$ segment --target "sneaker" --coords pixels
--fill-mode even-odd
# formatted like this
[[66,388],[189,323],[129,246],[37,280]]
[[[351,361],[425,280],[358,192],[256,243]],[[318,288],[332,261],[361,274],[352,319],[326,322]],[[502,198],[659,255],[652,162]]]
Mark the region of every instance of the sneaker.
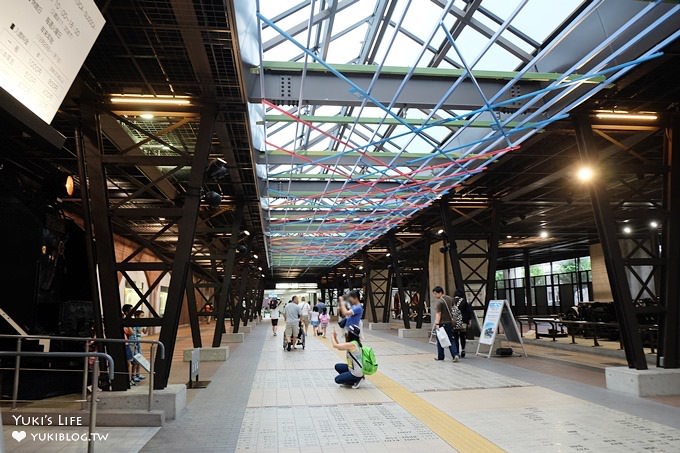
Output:
[[138,376],[134,376],[132,379],[135,383],[139,383],[141,380]]
[[287,347],[287,351],[291,351],[291,344],[289,343]]
[[135,386],[136,386],[137,383],[133,380],[130,380],[130,384],[129,382],[130,387]]
[[435,361],[441,361],[445,359],[434,358]]
[[462,350],[460,356],[462,357],[460,358],[465,358],[466,354],[465,350]]
[[459,362],[460,358],[457,354],[456,356],[453,357],[453,362]]
[[352,386],[353,389],[355,389],[359,388],[361,384],[364,379],[363,376],[359,381],[355,382]]
[[277,333],[275,332],[272,334],[275,336],[277,336]]
[[146,379],[146,377],[142,375],[138,375],[136,376],[140,381]]

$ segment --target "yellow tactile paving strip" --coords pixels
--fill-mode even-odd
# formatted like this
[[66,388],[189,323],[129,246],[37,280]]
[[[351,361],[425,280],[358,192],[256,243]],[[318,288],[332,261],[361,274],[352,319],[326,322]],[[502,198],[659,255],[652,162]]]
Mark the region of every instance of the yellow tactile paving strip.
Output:
[[[504,451],[489,440],[454,419],[447,414],[398,383],[380,371],[371,376],[367,377],[377,388],[407,411],[417,418],[444,441],[461,453],[491,453]],[[321,342],[331,349],[331,342]],[[338,355],[344,358],[344,354],[333,349]]]

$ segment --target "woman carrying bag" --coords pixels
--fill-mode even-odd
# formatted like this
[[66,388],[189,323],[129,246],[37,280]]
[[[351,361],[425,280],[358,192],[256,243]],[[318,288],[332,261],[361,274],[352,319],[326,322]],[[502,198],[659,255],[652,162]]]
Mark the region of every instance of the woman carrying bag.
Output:
[[448,347],[451,353],[454,362],[459,362],[458,347],[458,339],[455,331],[450,307],[453,302],[450,297],[445,295],[442,287],[438,286],[433,289],[433,295],[436,301],[435,327],[437,335],[437,357],[434,359],[440,361],[445,359],[444,347]]

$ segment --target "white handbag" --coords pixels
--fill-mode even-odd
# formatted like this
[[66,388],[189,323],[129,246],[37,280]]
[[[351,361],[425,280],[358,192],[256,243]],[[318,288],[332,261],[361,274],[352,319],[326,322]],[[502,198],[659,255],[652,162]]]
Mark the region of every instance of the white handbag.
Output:
[[444,327],[440,327],[436,330],[436,334],[441,346],[444,348],[449,347],[451,346],[451,342],[449,336]]

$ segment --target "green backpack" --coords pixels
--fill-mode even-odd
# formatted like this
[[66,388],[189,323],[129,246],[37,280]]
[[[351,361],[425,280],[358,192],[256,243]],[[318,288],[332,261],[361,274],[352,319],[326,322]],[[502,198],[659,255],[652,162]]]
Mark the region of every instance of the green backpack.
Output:
[[[364,375],[372,375],[376,373],[378,368],[378,364],[373,348],[366,346],[360,347],[362,360],[360,364],[355,358],[354,360],[358,363],[362,369]],[[358,347],[359,347],[358,342],[352,342]],[[352,354],[350,354],[354,358]]]

